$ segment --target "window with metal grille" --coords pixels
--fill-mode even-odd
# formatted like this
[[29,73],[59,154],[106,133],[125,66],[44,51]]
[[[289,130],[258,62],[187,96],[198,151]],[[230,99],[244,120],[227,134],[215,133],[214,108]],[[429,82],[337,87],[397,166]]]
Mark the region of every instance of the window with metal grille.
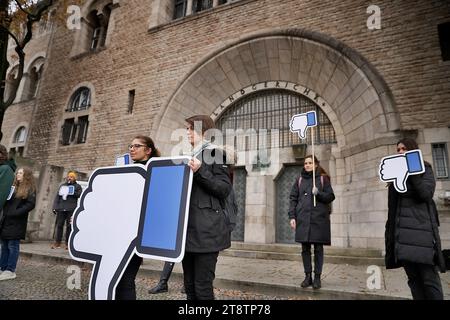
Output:
[[88,116],[83,116],[78,118],[77,129],[78,130],[77,139],[76,143],[79,144],[84,143],[86,142],[88,127],[89,125]]
[[75,126],[75,121],[74,117],[69,119],[65,119],[64,123],[62,127],[62,133],[61,144],[64,145],[70,145],[70,143],[74,140],[75,136],[76,129]]
[[26,138],[26,128],[23,126],[16,131],[14,138],[13,143],[24,143]]
[[72,112],[89,109],[90,105],[90,91],[87,87],[82,87],[77,90],[73,95],[71,101],[67,110],[65,111]]
[[[301,139],[290,131],[289,124],[293,115],[315,110],[318,118],[318,126],[314,128],[314,138],[315,144],[329,144],[336,143],[336,136],[332,124],[326,115],[313,101],[306,97],[289,91],[273,89],[257,92],[247,96],[237,101],[228,108],[220,117],[216,122],[217,126],[223,133],[226,137],[227,134],[226,129],[236,132],[236,130],[242,129],[245,136],[245,142],[244,146],[238,144],[238,139],[234,138],[234,146],[236,150],[257,150],[265,145],[268,149],[276,146],[276,142],[271,141],[271,129],[279,129],[279,148],[289,147],[294,144],[306,143],[311,144],[311,130],[308,130],[306,141]],[[259,132],[264,129],[267,130],[267,136],[263,137]],[[230,142],[225,136],[224,142]],[[266,140],[261,144],[261,138]],[[255,135],[248,134],[253,131]]]
[[445,179],[449,177],[448,168],[447,148],[445,143],[435,143],[437,144],[432,144],[432,154],[434,165],[434,170],[437,178],[440,179]]

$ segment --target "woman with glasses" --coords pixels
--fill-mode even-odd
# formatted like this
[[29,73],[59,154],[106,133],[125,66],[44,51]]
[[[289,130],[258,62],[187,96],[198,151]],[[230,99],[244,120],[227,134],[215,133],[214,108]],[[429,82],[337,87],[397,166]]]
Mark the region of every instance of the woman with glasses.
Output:
[[[438,214],[433,199],[436,184],[431,165],[425,161],[425,172],[420,175],[410,175],[406,181],[407,191],[400,194],[394,187],[393,183],[388,183],[388,219],[386,223],[385,240],[386,248],[385,263],[387,269],[403,267],[408,277],[408,283],[414,300],[443,300],[443,294],[442,287],[437,268],[438,266],[441,272],[445,272],[445,263],[442,255],[440,239],[438,228],[439,224]],[[408,151],[418,149],[418,145],[414,139],[404,138],[397,143],[397,153],[402,154]]]
[[[143,259],[135,254],[131,259],[120,280],[116,288],[116,294],[115,296],[116,300],[136,300],[136,296],[135,279]],[[134,137],[130,145],[128,146],[131,158],[135,164],[139,164],[146,165],[150,158],[160,156],[160,151],[156,148],[152,139],[147,136],[139,135]]]

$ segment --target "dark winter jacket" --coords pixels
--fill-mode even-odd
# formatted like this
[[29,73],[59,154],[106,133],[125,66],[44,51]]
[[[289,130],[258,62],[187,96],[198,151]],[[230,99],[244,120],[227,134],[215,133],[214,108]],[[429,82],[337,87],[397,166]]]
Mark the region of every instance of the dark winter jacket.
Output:
[[320,173],[316,171],[315,182],[319,192],[316,196],[316,207],[313,206],[313,196],[312,191],[313,187],[312,172],[307,172],[303,169],[301,174],[302,180],[300,186],[298,185],[299,177],[295,181],[290,194],[290,206],[288,214],[290,219],[296,219],[296,226],[295,241],[302,243],[317,243],[327,245],[331,245],[330,214],[330,209],[329,205],[335,198],[333,190],[328,176],[324,176],[323,180],[324,184],[322,187]]
[[[53,210],[60,211],[74,211],[77,206],[78,202],[78,199],[81,195],[82,191],[82,187],[77,183],[76,182],[72,184],[66,182],[62,184],[61,184],[55,197],[53,205]],[[63,186],[71,186],[71,185],[75,187],[74,195],[68,195],[66,200],[64,200],[62,196],[59,195],[59,189]]]
[[0,163],[0,212],[1,210],[5,204],[11,189],[11,187],[14,181],[14,172],[16,168],[14,161],[7,161]]
[[30,211],[34,209],[35,205],[36,197],[35,193],[30,194],[26,199],[16,198],[14,193],[10,200],[7,201],[3,209],[3,213],[0,219],[0,239],[11,240],[25,239],[28,217]]
[[[219,149],[202,151],[197,157],[202,163],[198,171],[194,173],[190,202],[189,215],[186,242],[186,252],[193,252],[204,253],[217,252],[225,249],[231,246],[230,234],[224,213],[220,201],[226,198],[232,189],[232,185],[230,181],[229,169],[226,164],[225,153]],[[204,159],[210,151],[213,158],[218,159],[223,159],[222,163],[207,161]]]
[[401,267],[404,262],[418,263],[432,265],[437,265],[443,273],[445,270],[444,260],[442,255],[440,238],[438,228],[438,214],[433,200],[433,196],[435,189],[435,181],[432,169],[429,164],[425,164],[425,173],[421,175],[415,175],[409,176],[406,183],[408,192],[402,193],[397,192],[392,184],[389,185],[388,194],[388,219],[386,223],[385,238],[386,251],[385,260],[386,268],[389,269]]

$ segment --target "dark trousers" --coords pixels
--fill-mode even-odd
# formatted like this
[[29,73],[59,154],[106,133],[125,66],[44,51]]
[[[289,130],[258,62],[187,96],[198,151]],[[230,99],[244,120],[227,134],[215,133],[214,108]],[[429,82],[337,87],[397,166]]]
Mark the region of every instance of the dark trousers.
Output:
[[136,300],[136,294],[135,279],[138,272],[139,268],[142,263],[143,259],[135,254],[131,259],[120,280],[116,288],[116,292],[115,297],[116,300]]
[[[321,274],[322,272],[324,258],[324,254],[323,245],[321,244],[314,244],[314,273],[317,274]],[[312,273],[311,250],[311,243],[302,243],[302,252],[301,252],[304,268],[305,273]]]
[[61,242],[63,236],[64,224],[66,224],[66,230],[65,239],[67,245],[68,241],[70,234],[71,230],[71,226],[70,222],[73,212],[74,211],[57,211],[56,220],[56,242]]
[[186,252],[182,262],[184,278],[184,284],[187,297],[187,300],[214,300],[213,282],[215,277],[215,272],[217,260],[219,252],[209,253],[198,253]]
[[414,300],[443,300],[443,292],[439,274],[436,267],[431,265],[422,264],[416,263],[404,263],[404,268],[406,273],[408,277],[408,284],[411,290],[412,296]]
[[174,267],[175,263],[171,262],[165,262],[160,278],[160,282],[162,282],[167,283],[170,277]]

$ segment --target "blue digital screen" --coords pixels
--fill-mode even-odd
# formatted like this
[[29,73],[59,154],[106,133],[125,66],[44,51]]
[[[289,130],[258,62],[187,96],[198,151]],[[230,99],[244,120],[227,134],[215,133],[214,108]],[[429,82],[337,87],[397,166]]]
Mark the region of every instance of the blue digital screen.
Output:
[[143,229],[141,237],[141,246],[171,250],[175,250],[176,246],[180,208],[182,195],[184,172],[184,166],[173,166],[169,167],[153,167],[151,174],[151,178],[147,196],[147,202]]

